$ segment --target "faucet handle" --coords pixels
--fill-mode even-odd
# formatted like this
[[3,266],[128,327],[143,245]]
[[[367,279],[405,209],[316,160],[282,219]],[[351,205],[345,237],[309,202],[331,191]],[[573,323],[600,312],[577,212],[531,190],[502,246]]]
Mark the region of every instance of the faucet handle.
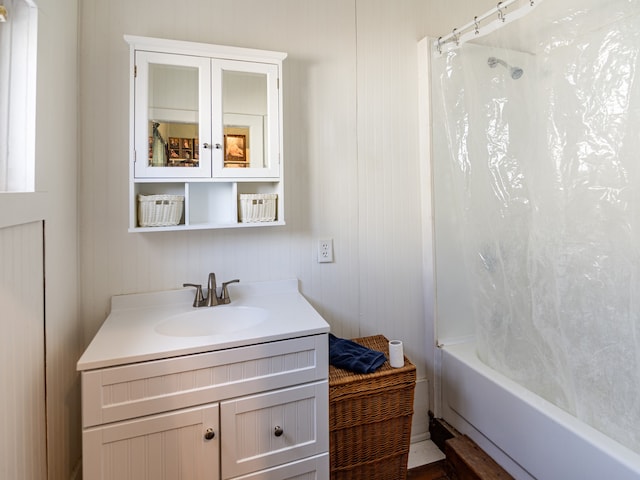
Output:
[[202,286],[199,284],[184,283],[182,287],[192,287],[196,288],[195,299],[194,297],[193,307],[199,307],[203,305],[206,300],[204,298],[202,290]]
[[222,283],[222,290],[220,300],[221,303],[226,304],[230,303],[230,298],[228,290],[227,285],[231,283],[237,283],[241,281],[239,279],[236,279],[225,282]]

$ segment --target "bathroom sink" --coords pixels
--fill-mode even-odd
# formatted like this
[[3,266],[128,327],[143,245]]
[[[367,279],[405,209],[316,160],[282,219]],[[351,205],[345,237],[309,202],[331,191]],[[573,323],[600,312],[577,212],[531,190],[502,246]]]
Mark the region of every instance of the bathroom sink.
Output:
[[299,280],[294,279],[265,282],[248,282],[229,285],[229,293],[233,303],[211,307],[193,308],[194,292],[189,288],[113,296],[111,303],[111,312],[78,362],[78,369],[82,371],[180,356],[217,351],[327,333],[330,327],[301,294],[298,289]]
[[266,320],[268,315],[266,310],[261,308],[245,306],[225,306],[206,307],[190,312],[171,317],[156,326],[155,331],[161,335],[180,337],[193,337],[229,334],[254,327]]

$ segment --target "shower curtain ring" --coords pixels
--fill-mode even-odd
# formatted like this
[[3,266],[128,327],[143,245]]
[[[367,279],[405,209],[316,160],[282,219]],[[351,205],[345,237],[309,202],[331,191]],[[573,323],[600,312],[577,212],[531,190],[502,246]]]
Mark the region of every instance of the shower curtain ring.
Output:
[[442,37],[441,35],[437,40],[437,47],[436,47],[439,54],[442,54],[442,47],[441,43]]
[[457,47],[458,45],[459,47],[459,36],[457,33],[457,28],[454,28],[452,32],[452,37]]
[[476,15],[474,18],[475,35],[479,35],[479,29],[478,18]]
[[503,22],[505,22],[505,16],[501,8],[502,2],[498,2],[497,6],[498,18],[500,20]]

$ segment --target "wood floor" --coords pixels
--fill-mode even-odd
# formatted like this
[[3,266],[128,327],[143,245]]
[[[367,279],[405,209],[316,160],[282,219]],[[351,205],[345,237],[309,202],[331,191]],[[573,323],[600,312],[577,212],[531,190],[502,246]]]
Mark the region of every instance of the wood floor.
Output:
[[445,459],[440,461],[414,468],[408,471],[407,480],[515,480],[511,476],[476,444],[469,437],[460,434],[449,426],[444,421],[433,419],[430,429],[432,440],[445,454]]

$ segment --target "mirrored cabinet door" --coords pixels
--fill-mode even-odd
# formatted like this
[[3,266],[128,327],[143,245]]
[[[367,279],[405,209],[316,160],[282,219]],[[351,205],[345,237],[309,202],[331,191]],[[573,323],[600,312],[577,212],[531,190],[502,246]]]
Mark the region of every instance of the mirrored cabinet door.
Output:
[[280,173],[280,117],[278,67],[273,64],[213,59],[212,63],[213,137],[223,146],[221,155],[213,155],[213,177],[252,177],[259,178],[278,177]]
[[211,78],[210,59],[201,57],[138,51],[135,58],[135,176],[151,178],[211,177],[212,151],[216,149],[211,140]]

